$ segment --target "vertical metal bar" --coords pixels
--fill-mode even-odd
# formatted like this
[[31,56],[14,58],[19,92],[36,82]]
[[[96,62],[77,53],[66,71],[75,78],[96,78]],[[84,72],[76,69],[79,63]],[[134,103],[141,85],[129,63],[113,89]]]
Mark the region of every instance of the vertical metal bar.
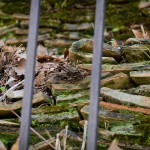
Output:
[[23,104],[21,122],[20,134],[19,141],[19,150],[27,150],[28,148],[29,138],[30,130],[29,132],[30,127],[31,119],[32,97],[33,99],[33,84],[35,72],[35,61],[36,57],[37,41],[38,32],[39,24],[40,5],[40,0],[32,0],[31,2],[30,13],[29,32],[28,38],[27,53],[26,71],[25,76],[25,84],[24,89]]
[[96,0],[96,9],[95,20],[94,39],[93,55],[92,66],[92,75],[91,80],[90,99],[90,105],[88,125],[88,133],[87,146],[87,150],[96,150],[97,148],[97,128],[98,122],[99,104],[100,88],[101,70],[102,59],[103,43],[104,24],[105,12],[105,10],[106,0]]

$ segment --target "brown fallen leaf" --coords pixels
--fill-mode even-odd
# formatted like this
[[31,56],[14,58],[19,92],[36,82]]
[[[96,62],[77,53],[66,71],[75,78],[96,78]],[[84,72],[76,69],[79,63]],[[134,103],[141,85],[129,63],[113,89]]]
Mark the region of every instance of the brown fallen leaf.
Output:
[[149,34],[146,28],[142,25],[132,25],[131,27],[132,31],[136,38],[140,38],[149,39]]
[[13,78],[15,77],[10,76],[6,83],[5,84],[5,85],[9,85],[11,87],[16,84],[15,83],[14,81],[18,79]]
[[45,75],[44,71],[41,71],[35,79],[34,82],[35,86],[40,86],[44,84]]
[[132,29],[132,31],[136,38],[144,38],[144,37],[142,32],[138,30]]
[[24,75],[25,73],[25,69],[26,59],[23,58],[21,59],[17,62],[17,66],[15,67],[14,68],[14,69],[17,74],[17,75],[21,76],[19,75]]
[[36,60],[36,64],[35,71],[37,72],[42,68],[43,64],[37,61]]
[[38,45],[37,52],[37,57],[40,57],[48,55],[48,53],[47,48],[41,45]]

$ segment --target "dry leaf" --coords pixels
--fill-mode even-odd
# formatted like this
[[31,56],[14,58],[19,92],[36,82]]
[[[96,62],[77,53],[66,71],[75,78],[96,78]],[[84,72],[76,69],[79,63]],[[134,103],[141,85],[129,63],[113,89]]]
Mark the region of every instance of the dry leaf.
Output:
[[138,30],[132,29],[132,31],[136,38],[144,38],[144,37],[142,32]]
[[35,71],[37,72],[42,68],[43,64],[37,61],[36,62],[36,66]]
[[149,39],[149,34],[147,30],[145,29],[143,25],[132,25],[131,27],[132,31],[136,38],[140,38]]
[[21,59],[25,59],[26,61],[27,54],[25,53],[21,53],[23,54],[17,54],[17,60],[20,61]]
[[14,79],[16,78],[10,76],[10,77],[6,83],[5,84],[5,85],[9,85],[11,87],[15,84],[14,81],[18,79]]
[[37,57],[41,57],[47,55],[48,55],[47,47],[46,49],[44,46],[40,45],[38,45],[37,52]]
[[25,68],[26,60],[24,59],[22,59],[18,61],[18,66],[16,67],[14,67],[14,69],[17,74],[17,75],[21,76],[19,75],[24,75],[25,73]]
[[34,83],[36,86],[40,86],[44,84],[45,75],[44,71],[41,71],[35,79]]
[[145,39],[149,39],[148,34],[148,32],[146,32],[143,25],[141,25],[141,29],[143,34],[143,36]]

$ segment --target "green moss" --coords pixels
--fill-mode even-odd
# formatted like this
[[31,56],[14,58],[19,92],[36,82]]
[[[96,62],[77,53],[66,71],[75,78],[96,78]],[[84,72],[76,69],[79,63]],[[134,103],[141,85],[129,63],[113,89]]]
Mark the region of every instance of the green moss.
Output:
[[136,24],[141,23],[141,22],[144,18],[142,16],[142,12],[138,10],[140,9],[138,7],[139,1],[134,1],[130,2],[126,4],[125,3],[123,8],[122,5],[118,5],[112,4],[108,2],[107,6],[106,15],[106,26],[108,23],[109,27],[111,25],[115,27],[126,26],[130,25],[132,22],[132,24]]
[[7,132],[1,132],[0,135],[0,139],[5,145],[8,149],[10,148],[13,143],[15,143],[16,140],[18,136],[18,134],[14,134]]
[[116,110],[114,110],[114,112],[118,112],[122,114],[131,114],[138,117],[138,116],[142,117],[145,116],[140,113],[132,111],[120,109]]
[[150,61],[144,61],[143,64],[146,65],[150,65]]
[[71,104],[80,104],[86,102],[88,102],[89,98],[89,96],[86,96],[81,98],[70,100],[71,101],[66,101],[57,103],[57,106],[62,106],[60,107],[64,106],[62,107],[66,106],[69,106]]
[[118,126],[121,126],[126,124],[128,124],[123,121],[119,121],[115,120],[116,121],[112,120],[109,120],[109,121],[101,119],[101,122],[99,124],[99,128],[104,128],[105,130],[106,126],[107,123],[109,131],[112,127]]
[[69,130],[76,132],[77,132],[81,131],[80,126],[78,122],[70,121],[71,120],[66,121],[68,120],[62,120],[64,121],[60,121],[58,125],[61,127],[59,128],[65,128],[65,126],[68,126]]
[[40,21],[40,26],[45,27],[59,28],[61,28],[61,25],[60,21],[55,20],[47,17],[48,19],[47,18],[45,22],[45,18],[41,18]]
[[150,146],[150,116],[146,115],[142,117],[140,116],[139,115],[140,123],[140,124],[135,127],[136,130],[141,132],[142,134],[142,136],[140,142],[146,144]]
[[64,97],[69,95],[78,93],[79,91],[82,92],[82,90],[65,90],[63,91],[58,91],[54,92],[54,94],[52,95],[57,96],[64,96]]
[[[33,145],[43,141],[43,140],[40,139],[37,135],[33,134],[31,134],[29,140],[29,145]],[[46,132],[44,136],[43,134],[41,135],[47,139],[48,138],[46,134]]]
[[20,13],[24,14],[26,14],[24,13],[29,14],[30,6],[30,0],[18,1],[20,0],[16,1],[17,0],[13,1],[6,2],[8,3],[4,5],[1,7],[1,10],[5,13],[9,14]]
[[0,27],[2,27],[6,26],[6,27],[11,25],[16,24],[16,20],[15,20],[11,18],[3,19],[0,18]]
[[104,144],[98,144],[97,146],[98,150],[108,150],[108,144],[106,144],[102,143]]
[[56,106],[45,106],[38,108],[33,109],[32,112],[34,114],[38,114],[36,113],[41,114],[51,114],[60,112],[68,110],[68,107],[62,107],[58,106],[54,105]]
[[138,24],[142,24],[140,23],[143,22],[145,23],[145,18],[146,17],[142,16],[142,12],[143,11],[139,10],[138,4],[139,6],[139,0],[137,1],[130,1],[125,4],[113,4],[108,1],[107,5],[106,14],[105,25],[109,27],[111,26],[114,29],[118,29],[118,31],[117,32],[113,32],[114,34],[114,38],[118,40],[124,40],[134,35],[132,33],[127,27],[130,27],[130,25]]
[[76,149],[80,148],[82,143],[81,142],[70,139],[67,139],[67,144],[66,145],[67,149],[71,149],[69,150],[73,149],[78,148]]

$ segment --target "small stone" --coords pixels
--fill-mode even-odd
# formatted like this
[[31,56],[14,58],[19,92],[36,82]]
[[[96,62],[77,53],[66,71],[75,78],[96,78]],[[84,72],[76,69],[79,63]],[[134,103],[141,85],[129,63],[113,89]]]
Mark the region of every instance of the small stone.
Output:
[[13,14],[12,17],[18,20],[29,20],[29,15],[19,14]]
[[56,98],[56,102],[58,103],[68,101],[69,102],[75,100],[77,100],[81,98],[88,97],[89,96],[89,92],[87,91],[83,92],[80,92],[75,94],[71,94],[66,96],[61,95],[63,96],[59,95],[61,96],[58,95]]
[[146,65],[145,62],[140,62],[142,63],[127,63],[115,65],[108,65],[106,64],[102,65],[102,72],[106,72],[117,73],[121,72],[125,73],[129,73],[130,71],[143,70],[150,70],[150,65]]
[[135,83],[139,85],[150,84],[150,71],[132,71],[131,73],[130,71],[130,76]]
[[[117,112],[110,110],[105,109],[103,108],[104,109],[100,109],[98,117],[99,117],[99,121],[100,120],[103,122],[109,121],[116,122],[116,121],[119,122],[126,122],[124,121],[129,122],[127,121],[131,122],[134,122],[135,118],[134,115],[130,114],[125,114]],[[81,110],[80,110],[85,120],[86,118],[87,120],[89,113],[89,105],[84,106]]]
[[63,30],[72,31],[85,30],[91,29],[92,28],[92,24],[90,23],[74,24],[71,24],[65,23],[63,29]]
[[69,37],[69,39],[77,40],[80,39],[79,34],[78,32],[70,32]]
[[125,93],[115,90],[108,88],[104,87],[102,88],[101,89],[101,95],[104,99],[106,101],[114,103],[118,103],[130,105],[134,105],[147,108],[150,108],[150,98],[145,96],[135,95]]
[[44,41],[44,45],[48,47],[69,47],[72,43],[73,42],[69,40],[59,39],[56,39],[52,40],[46,40]]
[[148,61],[150,58],[150,51],[149,53],[150,44],[148,45],[147,45],[135,44],[137,45],[127,46],[122,47],[122,51],[124,54],[125,59],[128,63],[133,62]]
[[[107,73],[105,72],[113,73],[113,74],[122,72],[125,73],[129,73],[130,71],[145,70],[150,70],[150,65],[146,65],[146,64],[145,62],[142,62],[138,63],[128,63],[113,65],[103,64],[102,67],[102,72],[105,73],[103,72]],[[82,69],[86,69],[90,71],[91,71],[92,67],[92,64],[79,64],[78,67]]]
[[114,48],[110,45],[106,43],[104,43],[103,46],[103,56],[106,57],[112,57],[116,59],[118,59],[120,54],[120,51],[116,48]]
[[105,64],[105,63],[110,64],[117,64],[117,61],[112,57],[102,57],[102,63]]
[[130,38],[126,40],[125,45],[125,46],[128,45],[141,44],[150,44],[150,40],[149,39],[139,38]]
[[[17,35],[28,35],[28,29],[24,29],[16,28],[15,33]],[[52,31],[52,29],[44,28],[40,28],[39,30],[39,34],[45,34],[53,32]]]
[[133,125],[132,124],[128,124],[123,126],[118,126],[111,128],[111,130],[114,134],[115,135],[128,136],[132,136],[137,137],[137,138],[142,136],[142,134],[136,131]]
[[[9,45],[19,45],[20,46],[22,44],[27,44],[28,40],[28,38],[20,38],[18,39],[10,39],[6,41],[6,44]],[[41,42],[45,40],[49,39],[50,35],[49,37],[49,34],[44,34],[46,35],[39,35],[38,38],[38,42]]]
[[142,85],[138,86],[138,87],[127,90],[127,92],[131,93],[132,94],[140,95],[150,97],[150,85]]
[[82,52],[77,52],[69,51],[69,60],[73,62],[86,63],[91,63],[92,62],[92,58],[94,56],[90,53]]
[[114,75],[110,77],[106,78],[102,80],[101,81],[101,86],[104,87],[108,87],[114,89],[125,89],[130,87],[130,82],[129,78],[126,74],[122,73],[121,73]]
[[79,85],[71,84],[52,84],[51,86],[50,84],[51,91],[52,89],[52,94],[58,96],[56,95],[60,95],[58,94],[65,92],[63,93],[67,92],[69,93],[70,92],[75,92],[76,90],[76,92],[82,89]]
[[80,119],[77,111],[74,111],[70,112],[63,112],[50,115],[45,114],[37,115],[32,115],[32,119],[39,122],[40,123],[45,123],[52,122],[50,123],[54,122],[52,123],[57,122],[64,120],[70,120],[74,121],[72,120],[77,121],[81,120]]
[[[9,116],[13,116],[12,111],[11,113],[10,109],[14,111],[19,111],[22,107],[22,102],[20,101],[15,101],[17,102],[13,102],[12,104],[7,104],[7,105],[2,102],[0,102],[0,118],[8,117]],[[44,93],[40,92],[36,94],[35,93],[32,101],[32,105],[35,106],[37,106],[42,104],[46,102],[46,95],[45,97]]]

